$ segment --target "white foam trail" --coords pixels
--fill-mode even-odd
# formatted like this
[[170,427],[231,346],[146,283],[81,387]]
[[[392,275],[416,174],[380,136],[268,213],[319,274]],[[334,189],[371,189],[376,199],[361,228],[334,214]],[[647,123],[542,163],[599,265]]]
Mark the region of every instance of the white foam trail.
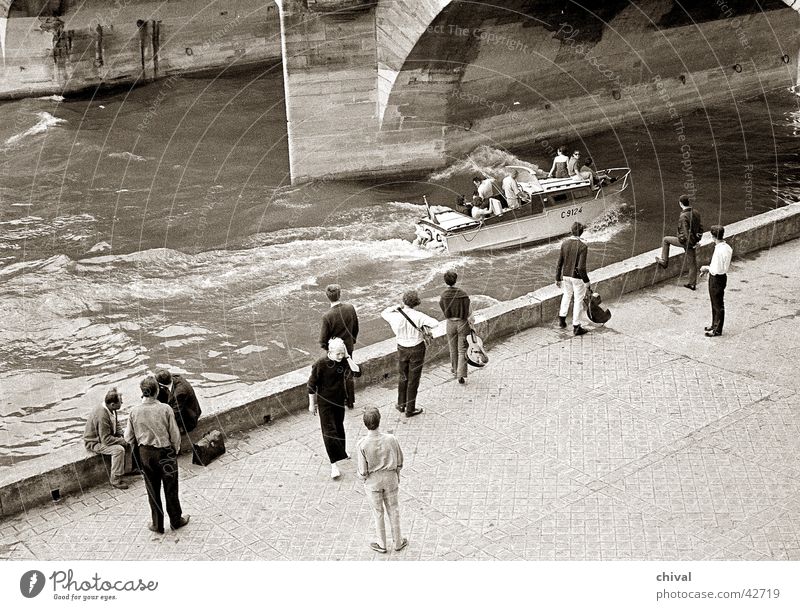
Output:
[[109,153],[108,156],[109,158],[122,159],[139,162],[146,161],[147,158],[125,151],[127,152],[121,152]]
[[522,160],[510,153],[484,144],[471,152],[465,159],[454,164],[443,170],[434,173],[429,176],[430,181],[444,181],[453,177],[473,174],[484,175],[496,175],[502,172],[503,168],[510,165],[524,166],[536,170],[540,169],[537,165]]
[[65,98],[63,96],[59,95],[52,95],[48,96],[44,96],[36,99],[42,100],[46,100],[53,101],[58,103],[63,102]]
[[10,145],[14,144],[23,139],[31,136],[46,132],[49,128],[62,123],[66,123],[66,120],[55,117],[47,112],[39,112],[35,114],[39,119],[38,123],[24,132],[23,133],[12,136],[5,141],[5,144]]

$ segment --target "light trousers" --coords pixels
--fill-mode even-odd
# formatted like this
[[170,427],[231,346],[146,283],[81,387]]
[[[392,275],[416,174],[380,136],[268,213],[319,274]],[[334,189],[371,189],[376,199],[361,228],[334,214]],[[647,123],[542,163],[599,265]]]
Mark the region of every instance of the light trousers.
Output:
[[589,323],[584,302],[587,286],[582,279],[564,276],[562,282],[562,289],[563,293],[561,303],[559,315],[564,318],[569,314],[570,302],[574,299],[572,320],[573,326],[578,326]]
[[388,514],[393,540],[395,547],[401,542],[402,538],[400,524],[399,504],[398,500],[399,490],[398,473],[394,470],[389,471],[380,471],[370,474],[365,484],[365,489],[373,511],[375,529],[379,544],[386,550],[386,533],[384,515],[384,511]]
[[120,482],[125,471],[126,461],[126,448],[121,445],[100,445],[91,450],[96,453],[111,456],[111,463],[109,477],[111,483],[115,484]]

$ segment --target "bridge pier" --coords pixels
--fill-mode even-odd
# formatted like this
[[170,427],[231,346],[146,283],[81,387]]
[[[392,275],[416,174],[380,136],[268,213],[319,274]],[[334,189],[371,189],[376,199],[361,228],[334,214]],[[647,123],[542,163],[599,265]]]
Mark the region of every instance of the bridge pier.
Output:
[[426,170],[444,164],[444,126],[404,126],[396,122],[392,128],[382,129],[387,97],[387,86],[380,87],[380,78],[386,79],[386,65],[379,71],[379,57],[377,12],[375,4],[330,12],[313,10],[313,4],[292,0],[283,0],[281,9],[284,70],[291,174],[293,182],[336,176],[340,178],[389,175],[405,172]]

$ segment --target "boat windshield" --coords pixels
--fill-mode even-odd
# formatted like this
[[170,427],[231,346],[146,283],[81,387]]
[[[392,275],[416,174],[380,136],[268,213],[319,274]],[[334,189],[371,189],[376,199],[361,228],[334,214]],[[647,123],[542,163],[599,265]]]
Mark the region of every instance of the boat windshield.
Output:
[[517,181],[524,190],[529,193],[540,192],[544,190],[534,171],[522,166],[509,166],[505,168],[507,172],[513,169],[517,171]]

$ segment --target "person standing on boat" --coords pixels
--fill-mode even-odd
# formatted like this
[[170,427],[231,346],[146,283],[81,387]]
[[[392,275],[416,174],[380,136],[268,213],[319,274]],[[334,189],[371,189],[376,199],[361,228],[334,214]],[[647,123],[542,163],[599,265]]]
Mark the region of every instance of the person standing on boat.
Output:
[[[326,286],[326,294],[330,302],[330,309],[323,315],[319,342],[322,349],[327,350],[331,338],[338,337],[343,340],[348,354],[352,356],[359,331],[359,322],[357,313],[353,305],[340,302],[341,288],[337,283]],[[347,408],[354,409],[354,384],[351,376],[347,381]]]
[[569,177],[568,166],[569,158],[565,154],[565,147],[558,147],[558,151],[553,163],[552,168],[548,174],[548,178],[565,178]]
[[513,169],[505,177],[502,182],[502,187],[509,209],[513,210],[519,208],[524,200],[527,200],[527,194],[522,190],[517,181],[518,174],[518,170]]
[[694,291],[696,287],[697,273],[698,273],[695,248],[702,238],[703,230],[700,215],[692,208],[688,194],[682,194],[679,199],[681,211],[678,222],[678,236],[665,236],[662,241],[662,249],[661,256],[656,258],[657,264],[665,270],[668,266],[670,245],[685,248],[684,263],[688,262],[689,268],[688,283],[683,286]]
[[319,416],[324,445],[331,464],[331,479],[337,479],[341,474],[336,463],[349,457],[346,452],[346,441],[344,423],[346,400],[347,402],[346,381],[348,377],[359,377],[361,373],[359,366],[352,360],[341,338],[335,337],[330,340],[327,355],[314,363],[307,385],[309,394],[309,411],[313,416],[319,412]]
[[588,247],[580,238],[586,228],[580,222],[574,222],[571,228],[571,236],[562,242],[556,273],[556,285],[563,290],[563,294],[559,314],[559,324],[560,328],[566,328],[566,317],[569,311],[570,301],[574,299],[573,312],[573,334],[579,336],[589,332],[581,324],[589,322],[585,309],[584,299],[587,291],[591,289],[589,277],[586,270]]
[[457,377],[460,384],[465,384],[467,377],[467,362],[466,358],[467,344],[467,338],[473,321],[470,298],[462,289],[455,287],[458,276],[454,270],[447,270],[444,275],[444,281],[448,287],[442,293],[440,299],[440,307],[447,321],[446,326],[452,373]]

